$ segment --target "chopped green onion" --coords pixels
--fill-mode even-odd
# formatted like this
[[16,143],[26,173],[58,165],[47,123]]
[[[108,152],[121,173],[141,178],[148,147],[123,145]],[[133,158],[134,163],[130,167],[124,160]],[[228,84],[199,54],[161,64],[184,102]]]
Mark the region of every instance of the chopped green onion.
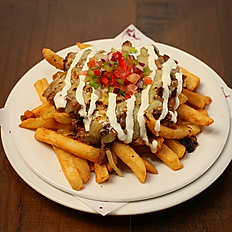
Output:
[[125,97],[126,95],[126,93],[124,91],[120,90],[121,95]]
[[89,68],[88,75],[90,78],[94,76],[94,72],[91,68],[90,70]]
[[150,72],[150,71],[149,67],[145,67],[143,71],[143,75],[146,76],[148,76]]
[[119,79],[115,79],[115,82],[116,80],[119,84],[123,85],[124,81],[125,80]]
[[139,64],[139,61],[135,59],[133,61],[135,66]]
[[129,56],[129,54],[127,50],[124,54],[123,52],[123,56],[126,60]]
[[130,53],[137,53],[137,49],[133,47],[130,47]]

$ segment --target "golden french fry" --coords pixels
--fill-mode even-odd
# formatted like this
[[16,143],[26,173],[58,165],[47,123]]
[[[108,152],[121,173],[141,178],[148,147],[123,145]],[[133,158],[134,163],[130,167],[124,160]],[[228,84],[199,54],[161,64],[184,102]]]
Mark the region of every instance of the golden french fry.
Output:
[[[162,125],[160,125],[159,136],[163,138],[172,139],[182,139],[185,137],[195,136],[201,132],[201,130],[200,126],[196,125],[177,125],[175,129],[170,128]],[[145,112],[145,117],[147,125],[152,133],[156,135],[155,127],[156,123],[156,121],[154,117],[153,116],[146,113]]]
[[39,141],[49,144],[53,145],[68,152],[81,158],[86,159],[93,162],[98,162],[100,157],[100,153],[99,149],[93,147],[86,144],[65,136],[54,131],[45,128],[40,128],[36,129],[34,137]]
[[142,159],[129,145],[119,142],[114,142],[113,146],[112,144],[112,149],[115,154],[132,170],[137,177],[141,183],[144,183],[146,178],[146,168],[144,163]]
[[81,176],[84,183],[87,183],[88,179],[89,181],[90,174],[90,170],[89,166],[88,161],[79,157],[75,156],[74,161],[74,163],[76,167],[79,171]]
[[205,101],[205,104],[208,105],[210,104],[212,100],[211,97],[203,95],[202,95]]
[[93,46],[91,45],[78,42],[76,44],[80,49],[84,49],[88,47]]
[[54,112],[53,116],[55,120],[61,124],[71,124],[72,120],[69,114],[64,112]]
[[40,117],[38,118],[30,118],[22,121],[20,125],[19,126],[23,128],[30,129],[34,130],[40,127],[42,127],[53,130],[64,129],[71,129],[72,127],[72,126],[67,124],[67,125],[60,124],[53,119],[54,118],[44,120],[44,119]]
[[197,111],[207,116],[208,116],[208,114],[207,110],[203,109],[197,109]]
[[45,102],[47,103],[42,103],[44,104],[40,105],[32,110],[32,111],[36,117],[40,117],[41,115],[41,110],[43,110],[43,109],[48,107],[52,105],[50,102]]
[[45,47],[42,51],[44,58],[52,65],[58,69],[59,69],[63,70],[64,66],[64,58],[63,58],[50,49],[46,48]]
[[165,139],[164,141],[165,145],[166,145],[174,152],[175,152],[179,159],[183,157],[186,151],[186,147],[183,145],[177,140],[171,139],[172,140],[168,139]]
[[71,154],[63,150],[58,148],[55,146],[53,146],[53,148],[58,158],[62,168],[62,170],[68,181],[73,189],[77,190],[77,191],[82,189],[83,187],[83,181],[81,175],[79,171],[76,167],[74,161],[74,156]]
[[40,113],[41,118],[45,119],[43,120],[49,119],[53,119],[54,117],[54,113],[58,112],[57,111],[54,105],[47,105],[47,107],[45,107],[41,108]]
[[158,174],[158,172],[154,165],[147,159],[145,157],[141,157],[145,165],[147,172],[153,173],[154,174]]
[[214,121],[214,120],[206,115],[203,114],[189,106],[185,104],[181,104],[183,105],[180,105],[178,109],[177,108],[178,115],[180,119],[185,120],[197,125],[202,126],[207,126],[211,125]]
[[179,97],[179,103],[180,105],[186,103],[188,99],[186,95],[182,93],[180,93],[178,99]]
[[49,85],[46,78],[43,78],[43,79],[36,81],[36,84],[35,82],[34,86],[37,92],[42,103],[46,103],[47,101],[45,97],[43,97],[43,92],[44,94],[45,89],[47,89]]
[[173,170],[175,171],[180,169],[184,167],[183,166],[177,156],[169,147],[164,144],[163,144],[161,149],[157,152],[154,154],[160,159],[168,166]]
[[203,109],[205,106],[205,100],[204,96],[201,95],[197,93],[184,89],[182,91],[187,97],[188,98],[187,103],[188,103],[194,107],[196,108]]
[[183,74],[187,76],[186,81],[186,88],[190,91],[192,91],[198,87],[200,82],[200,78],[197,76],[191,73],[185,69],[181,67],[180,67],[182,71]]
[[97,184],[98,183],[102,183],[106,181],[106,179],[107,181],[109,177],[109,173],[107,169],[106,164],[100,165],[96,163],[94,163],[94,170]]

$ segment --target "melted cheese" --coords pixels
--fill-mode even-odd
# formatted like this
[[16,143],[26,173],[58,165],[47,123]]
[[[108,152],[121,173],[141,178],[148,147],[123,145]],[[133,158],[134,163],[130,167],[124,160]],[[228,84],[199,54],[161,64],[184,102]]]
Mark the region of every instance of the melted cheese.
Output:
[[[140,131],[140,135],[145,142],[146,145],[150,146],[152,152],[156,153],[157,141],[153,140],[150,144],[147,134],[146,125],[144,114],[150,103],[149,98],[149,92],[152,85],[148,85],[141,93],[141,104],[138,111],[135,112],[135,103],[136,99],[135,94],[125,101],[126,103],[126,125],[125,132],[117,121],[116,111],[117,99],[117,94],[108,92],[108,106],[106,114],[107,118],[107,123],[116,130],[118,138],[126,143],[132,142],[133,136],[134,121],[133,118],[137,118]],[[99,96],[94,92],[94,88],[92,86],[92,91],[89,109],[87,113],[83,90],[85,86],[85,75],[79,75],[79,84],[76,91],[76,99],[81,106],[79,113],[83,118],[84,125],[86,132],[90,130],[91,123],[93,119],[98,113],[94,116],[94,114]],[[81,59],[86,50],[90,50],[83,67],[81,71],[86,71],[89,69],[87,64],[90,58],[94,56],[98,51],[93,47],[89,47],[77,53],[66,75],[64,88],[56,94],[54,101],[57,108],[65,108],[67,102],[66,98],[67,92],[71,87],[71,74],[72,70]],[[160,121],[165,118],[168,113],[168,101],[170,93],[169,88],[171,83],[170,72],[177,67],[176,63],[171,59],[167,59],[169,60],[163,64],[162,84],[163,83],[163,96],[162,112],[156,124],[155,128],[157,135],[160,128]],[[148,66],[151,71],[150,75],[153,79],[154,82],[157,68],[155,62],[158,57],[157,56],[152,45],[142,46],[147,49],[148,57]],[[178,97],[182,90],[182,73],[176,73],[176,78],[178,81],[177,91],[174,110],[178,109],[179,103]],[[174,112],[170,112],[172,116],[172,121],[176,122],[177,118],[177,114],[175,110]],[[136,48],[138,53],[133,53],[133,55],[138,57],[141,53],[140,51],[142,47]],[[106,123],[104,120],[103,124]],[[137,115],[133,115],[137,113]]]

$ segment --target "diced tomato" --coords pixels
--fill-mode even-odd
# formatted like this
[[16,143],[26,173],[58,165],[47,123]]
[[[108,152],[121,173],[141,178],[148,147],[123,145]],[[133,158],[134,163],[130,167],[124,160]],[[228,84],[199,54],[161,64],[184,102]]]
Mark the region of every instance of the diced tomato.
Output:
[[127,70],[127,64],[123,56],[119,58],[119,65],[121,66],[123,70]]
[[82,75],[87,76],[88,75],[88,71],[80,71],[78,75]]
[[116,59],[120,59],[122,56],[122,54],[118,51],[112,54],[112,56]]
[[110,84],[110,79],[109,78],[105,76],[101,76],[100,78],[100,82],[107,86],[111,85]]
[[129,75],[126,79],[131,82],[131,83],[136,84],[139,79],[140,79],[140,75],[135,73],[133,73]]
[[111,80],[112,84],[116,83],[116,79],[119,78],[113,73],[115,72],[111,72],[110,75],[111,76]]
[[95,69],[94,72],[95,77],[96,76],[100,76],[100,69]]
[[127,85],[127,91],[132,94],[138,89],[138,86],[134,84],[130,83],[131,84]]
[[144,84],[151,85],[152,83],[152,78],[147,76],[146,76],[143,78]]
[[129,100],[127,99],[131,98],[131,94],[127,93],[126,92],[125,100]]
[[35,116],[33,112],[29,110],[26,110],[24,113],[25,118],[27,119],[31,118],[35,118]]
[[88,63],[87,64],[88,67],[90,68],[95,66],[96,64],[96,60],[93,56],[92,58],[90,58]]
[[120,66],[119,65],[118,69],[115,70],[114,73],[118,78],[125,80],[126,77],[131,74],[131,69],[129,65],[128,65],[126,70],[122,70],[124,69]]

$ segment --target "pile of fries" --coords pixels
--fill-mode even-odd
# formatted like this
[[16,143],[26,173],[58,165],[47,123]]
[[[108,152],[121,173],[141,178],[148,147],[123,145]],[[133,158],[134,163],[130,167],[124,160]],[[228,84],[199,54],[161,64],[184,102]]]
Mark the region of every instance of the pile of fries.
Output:
[[[118,140],[114,142],[110,148],[106,150],[107,160],[105,164],[98,164],[101,157],[101,150],[80,141],[72,139],[69,135],[72,133],[72,121],[69,114],[64,112],[59,112],[53,104],[49,103],[43,95],[44,91],[49,87],[49,82],[44,78],[37,81],[34,85],[42,104],[31,110],[25,111],[23,117],[20,127],[28,129],[35,130],[35,139],[41,142],[51,145],[55,152],[61,165],[63,172],[72,188],[76,190],[81,190],[89,179],[91,171],[95,173],[95,179],[97,183],[102,183],[108,180],[111,174],[117,173],[122,178],[123,174],[118,168],[118,162],[124,162],[132,171],[137,177],[140,182],[145,183],[147,172],[157,174],[158,172],[154,164],[144,157],[142,153],[137,153],[130,144],[126,144]],[[186,153],[186,147],[180,142],[183,138],[195,136],[201,132],[203,127],[211,125],[214,120],[209,117],[205,107],[209,105],[211,101],[210,97],[198,94],[196,91],[200,83],[200,78],[189,72],[183,68],[181,69],[186,78],[186,86],[179,96],[180,104],[177,110],[178,116],[178,120],[175,128],[170,128],[161,124],[158,138],[157,152],[153,154],[174,171],[179,170],[183,167],[181,159]],[[63,66],[64,59],[49,49],[43,49],[44,58],[51,64],[59,69]],[[155,127],[156,119],[150,114],[145,112],[144,116],[147,126],[152,133],[156,135]],[[84,48],[89,45],[78,43],[79,48]]]

